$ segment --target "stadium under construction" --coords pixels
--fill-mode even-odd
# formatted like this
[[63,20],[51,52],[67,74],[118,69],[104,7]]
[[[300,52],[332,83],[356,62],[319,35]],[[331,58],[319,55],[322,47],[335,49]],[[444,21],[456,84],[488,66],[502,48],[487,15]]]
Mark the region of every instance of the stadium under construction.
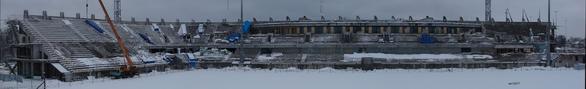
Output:
[[[342,17],[333,17],[311,18],[304,16],[296,18],[287,16],[282,19],[270,18],[266,20],[258,20],[254,18],[248,21],[210,21],[200,22],[179,20],[166,22],[163,18],[159,21],[152,21],[148,18],[144,21],[137,21],[133,18],[128,21],[117,20],[115,27],[129,50],[133,64],[141,72],[148,72],[153,70],[164,71],[169,69],[216,68],[235,66],[245,66],[253,68],[284,68],[295,67],[301,69],[314,69],[328,67],[336,69],[346,69],[350,68],[366,70],[388,68],[402,68],[406,69],[423,68],[512,68],[526,66],[543,66],[550,63],[543,60],[545,45],[556,45],[553,41],[547,43],[545,39],[548,35],[553,38],[554,32],[547,32],[550,23],[538,20],[531,22],[527,20],[516,22],[511,20],[503,21],[495,21],[491,19],[481,21],[478,17],[474,20],[467,20],[462,17],[456,19],[425,17],[392,18],[384,19],[375,16],[371,19],[362,19],[358,16],[352,18]],[[89,18],[82,18],[79,13],[72,17],[67,17],[63,11],[57,16],[48,16],[46,10],[40,15],[29,15],[29,11],[25,10],[22,19],[7,21],[9,29],[4,43],[8,44],[4,58],[17,63],[11,71],[19,75],[27,77],[38,76],[44,73],[47,77],[70,81],[84,79],[88,76],[107,76],[113,71],[118,71],[120,67],[125,65],[125,61],[112,30],[104,19],[98,19],[93,15]]]

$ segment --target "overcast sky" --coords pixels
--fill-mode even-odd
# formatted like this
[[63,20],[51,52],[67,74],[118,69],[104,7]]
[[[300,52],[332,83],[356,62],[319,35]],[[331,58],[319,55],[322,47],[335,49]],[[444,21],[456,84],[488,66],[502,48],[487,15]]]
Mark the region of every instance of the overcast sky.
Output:
[[[456,19],[461,16],[467,19],[472,20],[478,16],[482,21],[484,17],[484,0],[245,0],[244,5],[245,12],[244,16],[249,19],[255,17],[259,20],[266,20],[270,17],[277,19],[284,19],[286,15],[294,18],[306,16],[316,19],[323,15],[330,19],[342,16],[352,18],[359,15],[363,19],[370,19],[375,15],[382,19],[388,19],[392,16],[403,18],[411,16],[418,19],[427,16],[438,18],[446,16],[450,19]],[[153,21],[158,21],[162,18],[169,22],[178,19],[185,21],[193,19],[197,21],[204,21],[209,18],[214,21],[218,21],[224,18],[234,21],[239,18],[240,0],[122,0],[123,18],[128,21],[130,17],[135,17],[139,20],[144,20],[147,16]],[[60,11],[64,11],[67,16],[73,17],[76,13],[80,13],[85,17],[85,6],[86,0],[1,0],[2,19],[18,17],[22,15],[23,10],[28,9],[30,13],[40,15],[42,10],[47,10],[49,14],[57,16]],[[560,27],[557,33],[574,37],[584,37],[585,33],[585,0],[552,0],[552,20],[557,22]],[[512,15],[515,21],[520,21],[522,10],[525,9],[529,18],[535,21],[540,15],[543,20],[547,20],[547,0],[493,0],[493,17],[497,20],[504,20],[505,16],[505,9],[509,8]],[[103,17],[97,0],[89,0],[89,14],[95,14],[99,17]],[[109,10],[112,10],[113,0],[104,0]],[[320,13],[320,5],[323,6]]]

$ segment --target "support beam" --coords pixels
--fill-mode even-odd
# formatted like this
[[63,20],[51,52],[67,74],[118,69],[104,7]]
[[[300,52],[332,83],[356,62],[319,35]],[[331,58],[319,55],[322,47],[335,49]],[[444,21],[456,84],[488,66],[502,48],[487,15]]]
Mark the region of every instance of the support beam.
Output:
[[492,4],[491,0],[485,0],[485,21],[490,21],[491,17],[492,19],[491,14],[491,2]]

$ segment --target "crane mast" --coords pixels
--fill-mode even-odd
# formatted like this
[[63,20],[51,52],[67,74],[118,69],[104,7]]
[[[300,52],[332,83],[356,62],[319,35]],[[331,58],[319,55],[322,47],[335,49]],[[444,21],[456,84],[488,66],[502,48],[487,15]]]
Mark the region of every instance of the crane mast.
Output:
[[[131,77],[135,75],[136,75],[136,73],[134,69],[133,63],[129,55],[128,50],[125,46],[124,40],[122,39],[121,38],[115,26],[110,18],[110,17],[105,6],[104,5],[102,0],[99,0],[100,5],[103,11],[106,18],[105,18],[111,28],[111,29],[114,34],[118,44],[122,51],[125,59],[126,60],[126,64],[125,66],[121,68],[122,72],[122,76],[127,77]],[[118,1],[120,0],[116,0]]]
[[115,22],[120,23],[122,21],[121,14],[121,0],[114,0],[114,18]]

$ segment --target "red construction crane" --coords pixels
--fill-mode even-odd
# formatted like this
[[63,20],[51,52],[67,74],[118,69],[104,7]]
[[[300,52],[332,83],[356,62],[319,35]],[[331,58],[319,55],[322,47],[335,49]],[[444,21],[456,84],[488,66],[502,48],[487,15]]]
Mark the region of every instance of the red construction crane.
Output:
[[128,50],[125,46],[125,44],[123,40],[120,36],[107,11],[107,10],[104,5],[102,0],[98,0],[102,9],[104,13],[106,18],[105,18],[110,26],[112,31],[114,34],[118,44],[120,48],[121,48],[126,61],[126,65],[120,68],[121,70],[120,75],[115,75],[115,77],[120,78],[118,77],[125,78],[132,77],[137,74],[137,73],[134,66],[132,61],[129,55]]

